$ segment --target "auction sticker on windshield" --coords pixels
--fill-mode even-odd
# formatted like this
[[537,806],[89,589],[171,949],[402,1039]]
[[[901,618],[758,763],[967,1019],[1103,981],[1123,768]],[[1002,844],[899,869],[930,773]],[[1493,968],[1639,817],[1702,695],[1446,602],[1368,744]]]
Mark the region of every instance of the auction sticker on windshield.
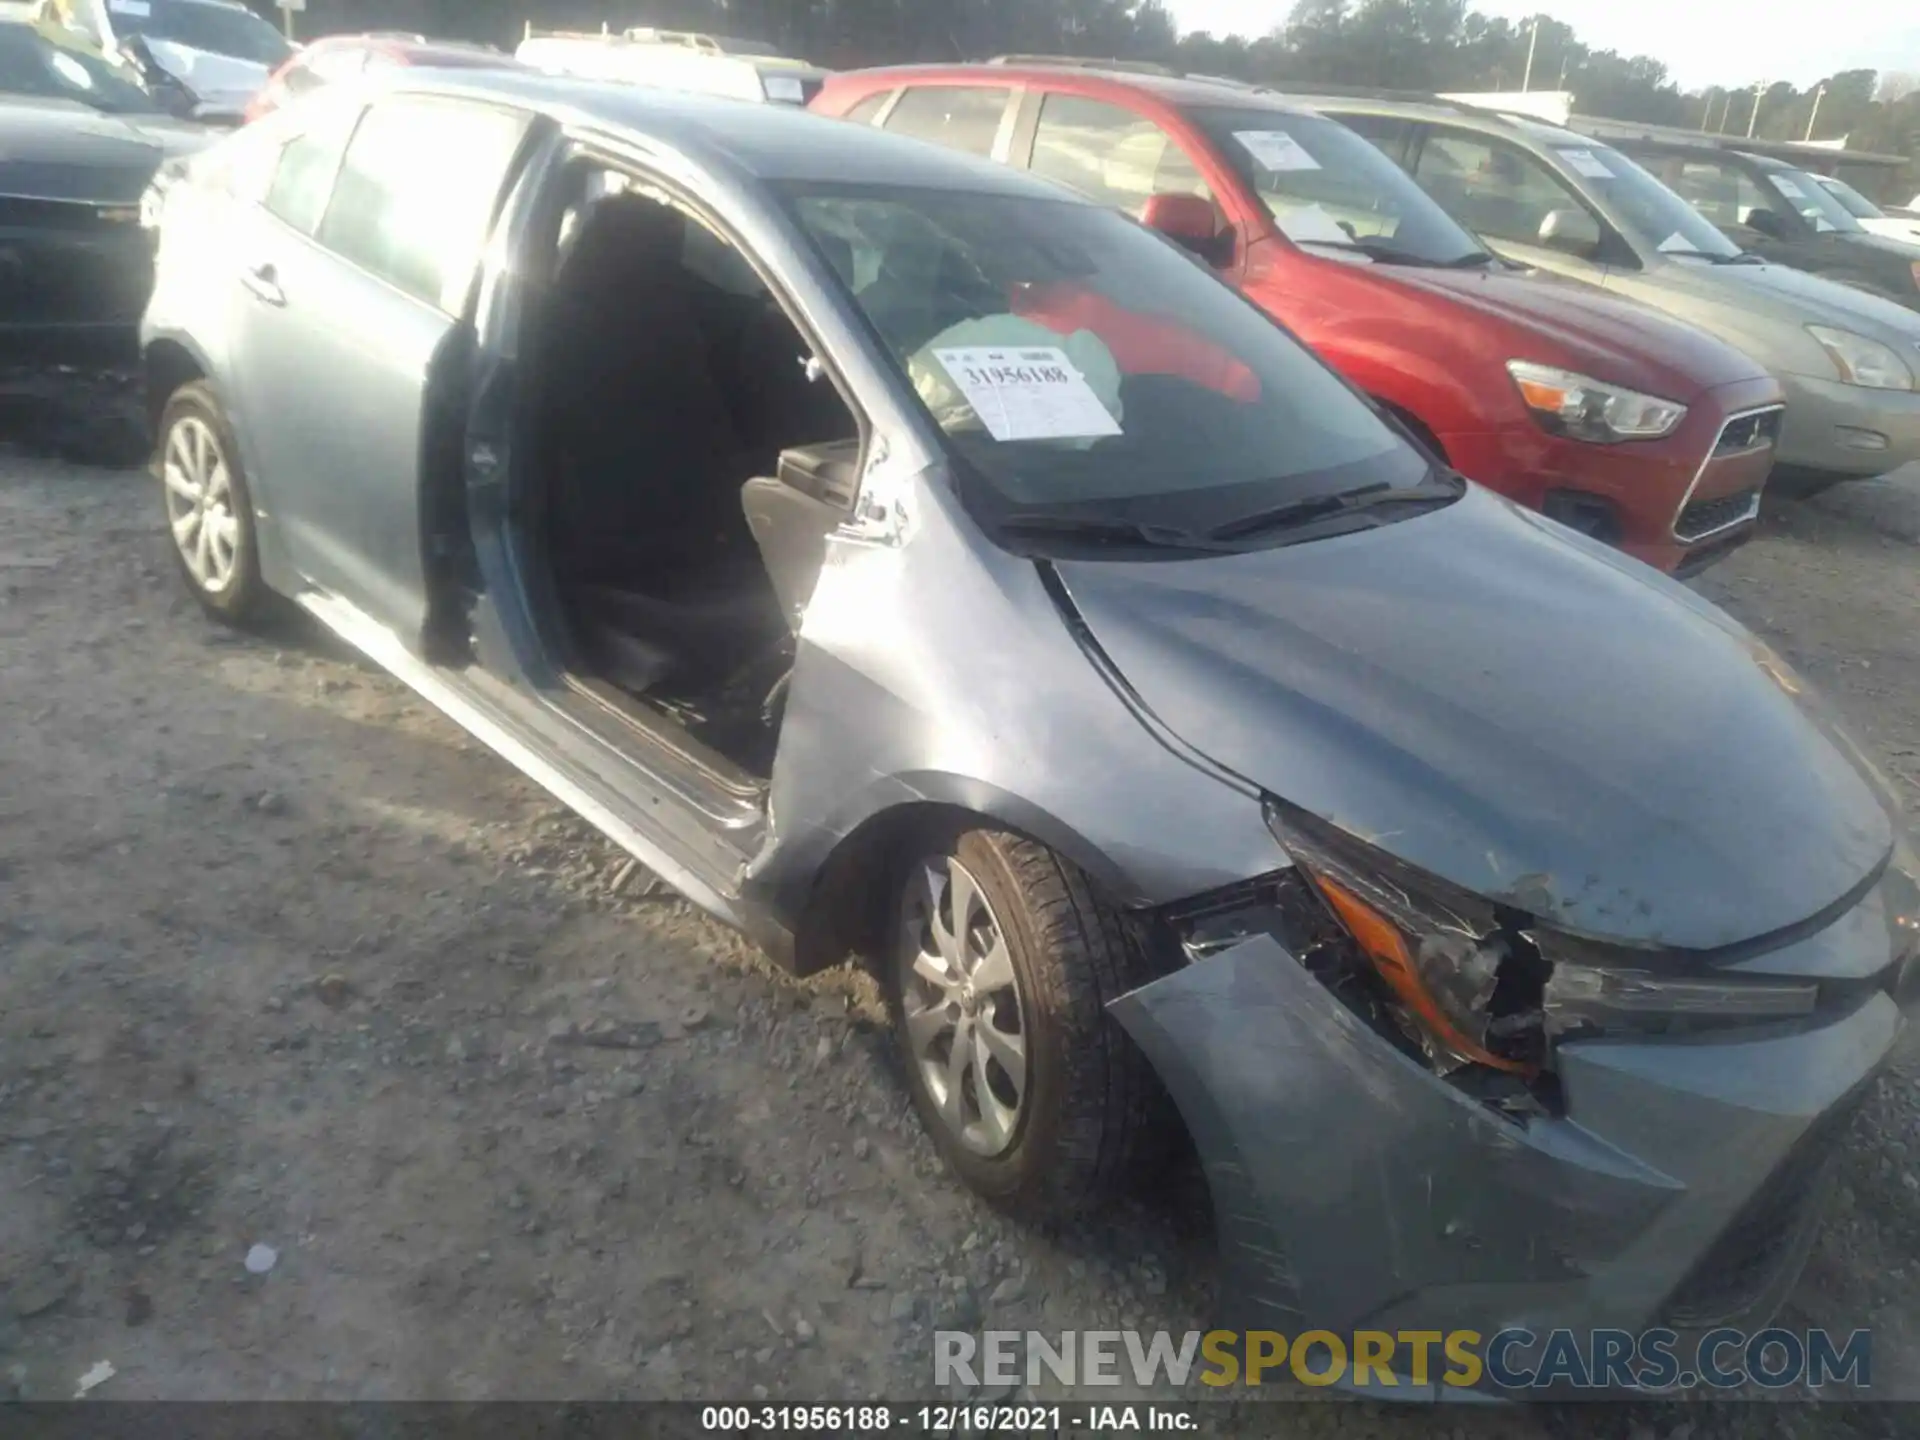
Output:
[[1559,153],[1564,161],[1580,175],[1594,179],[1608,179],[1615,178],[1612,170],[1589,149],[1563,149]]
[[1284,131],[1235,131],[1234,138],[1260,166],[1269,171],[1278,173],[1320,170],[1322,165],[1293,137]]
[[1785,197],[1794,200],[1803,200],[1807,198],[1800,186],[1790,177],[1780,174],[1769,174],[1768,178],[1776,190]]
[[1123,433],[1118,423],[1062,349],[1051,347],[969,347],[935,348],[934,354],[995,441],[1095,438]]

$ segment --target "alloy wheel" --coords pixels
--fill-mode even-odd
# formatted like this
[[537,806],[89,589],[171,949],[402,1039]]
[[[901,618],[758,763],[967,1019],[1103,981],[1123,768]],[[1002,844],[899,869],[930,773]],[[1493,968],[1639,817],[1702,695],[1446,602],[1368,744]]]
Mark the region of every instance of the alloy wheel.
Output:
[[974,877],[952,857],[933,857],[918,867],[905,896],[896,953],[902,1010],[911,1056],[943,1124],[966,1149],[987,1158],[1006,1152],[1018,1135],[1028,1084],[1026,1012],[1004,928]]
[[201,416],[181,415],[168,432],[161,462],[170,527],[176,548],[195,583],[211,595],[221,592],[232,582],[237,562],[240,532],[227,457],[211,426]]

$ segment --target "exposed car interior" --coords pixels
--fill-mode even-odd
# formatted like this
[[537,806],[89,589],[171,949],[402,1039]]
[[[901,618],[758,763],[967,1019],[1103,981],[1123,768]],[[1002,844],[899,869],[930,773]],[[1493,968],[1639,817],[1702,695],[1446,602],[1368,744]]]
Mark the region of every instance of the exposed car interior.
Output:
[[531,349],[535,483],[542,498],[531,518],[583,676],[651,708],[754,777],[770,776],[797,628],[833,530],[852,501],[861,442],[855,417],[782,306],[738,250],[685,211],[611,172],[593,171],[559,223],[552,286]]

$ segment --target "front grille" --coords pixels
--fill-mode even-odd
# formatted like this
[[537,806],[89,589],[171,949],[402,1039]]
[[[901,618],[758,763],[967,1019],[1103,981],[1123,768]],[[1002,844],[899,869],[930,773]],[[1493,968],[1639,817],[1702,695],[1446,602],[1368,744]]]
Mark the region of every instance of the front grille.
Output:
[[1740,453],[1777,443],[1783,411],[1773,410],[1755,414],[1738,416],[1728,422],[1723,428],[1712,453],[1716,458]]
[[1675,526],[1675,536],[1683,541],[1693,541],[1751,518],[1757,513],[1760,493],[1759,488],[1749,488],[1725,496],[1691,502],[1683,509]]
[[1815,1122],[1789,1157],[1745,1207],[1668,1300],[1666,1319],[1677,1330],[1701,1330],[1738,1320],[1760,1326],[1772,1317],[1751,1313],[1776,1286],[1782,1286],[1803,1263],[1824,1209],[1836,1167],[1838,1144],[1867,1096],[1864,1088]]
[[138,225],[120,227],[124,233],[79,235],[45,232],[32,236],[0,237],[0,328],[13,325],[137,322],[152,284],[152,248]]
[[0,196],[0,228],[20,230],[68,232],[112,232],[138,227],[139,204],[110,204]]

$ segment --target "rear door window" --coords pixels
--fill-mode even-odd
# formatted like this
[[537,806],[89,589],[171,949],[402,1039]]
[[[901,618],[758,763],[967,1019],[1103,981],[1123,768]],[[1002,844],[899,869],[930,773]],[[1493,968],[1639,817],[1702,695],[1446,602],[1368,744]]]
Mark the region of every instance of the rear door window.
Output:
[[[361,112],[356,104],[331,104],[306,111],[306,122],[300,132],[278,149],[277,157],[266,156],[272,168],[261,200],[266,209],[302,234],[312,235],[321,222],[349,139]],[[258,171],[243,162],[234,171],[235,193],[251,199]],[[246,130],[236,139],[243,147],[247,138]]]
[[990,159],[1001,124],[1012,96],[1011,89],[946,86],[923,86],[906,89],[890,114],[884,127],[891,133],[898,133]]
[[1344,114],[1336,117],[1339,123],[1367,139],[1397,163],[1405,166],[1413,127],[1407,122],[1396,117],[1361,114]]
[[415,297],[455,314],[463,308],[505,177],[528,123],[525,115],[487,105],[430,98],[401,98],[372,105],[354,134],[318,232],[320,243]]
[[893,93],[891,90],[882,90],[861,100],[844,113],[842,118],[856,124],[871,125]]
[[1072,95],[1053,93],[1044,97],[1037,121],[1029,169],[1036,175],[1065,185],[1138,218],[1153,194],[1180,194],[1212,199],[1196,166],[1179,144],[1155,122],[1120,106]]
[[1688,201],[1705,218],[1718,227],[1729,230],[1745,225],[1756,208],[1768,208],[1768,199],[1749,175],[1736,167],[1701,158],[1666,156],[1655,153],[1636,157],[1644,167]]
[[1526,245],[1539,245],[1542,222],[1554,210],[1585,209],[1580,199],[1540,161],[1516,148],[1475,135],[1428,133],[1415,173],[1422,186],[1469,228],[1491,238]]

